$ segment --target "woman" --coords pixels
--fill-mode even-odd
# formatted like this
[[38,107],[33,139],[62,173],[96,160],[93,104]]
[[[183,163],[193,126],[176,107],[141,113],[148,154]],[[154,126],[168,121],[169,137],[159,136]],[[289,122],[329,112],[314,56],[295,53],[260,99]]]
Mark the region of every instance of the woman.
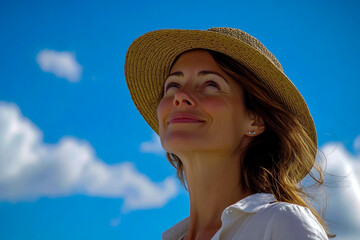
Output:
[[195,30],[162,30],[147,33],[133,42],[127,53],[125,65],[125,73],[128,86],[135,105],[148,123],[159,135],[170,162],[176,169],[180,180],[189,191],[190,203],[190,216],[163,233],[163,239],[328,239],[325,222],[306,200],[306,194],[299,183],[308,173],[319,183],[322,183],[321,169],[315,167],[320,175],[318,180],[309,172],[315,164],[315,158],[317,149],[314,123],[302,96],[284,73],[279,62],[259,41],[241,30],[230,28],[212,28],[205,31]]

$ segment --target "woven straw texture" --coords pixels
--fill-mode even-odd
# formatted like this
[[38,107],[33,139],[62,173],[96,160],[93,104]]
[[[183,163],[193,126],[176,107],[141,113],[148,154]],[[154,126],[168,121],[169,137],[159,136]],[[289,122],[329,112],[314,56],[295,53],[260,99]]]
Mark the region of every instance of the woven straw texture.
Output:
[[[141,114],[154,131],[158,133],[157,107],[160,100],[165,79],[169,73],[172,64],[178,55],[185,51],[193,49],[207,49],[219,52],[229,56],[240,62],[244,66],[270,89],[284,105],[286,109],[298,119],[308,132],[315,144],[317,143],[315,126],[305,101],[300,93],[284,73],[282,67],[279,62],[271,52],[267,50],[265,46],[252,36],[238,29],[230,28],[212,28],[205,31],[199,30],[161,30],[149,32],[136,39],[130,46],[127,53],[125,63],[125,75],[128,87],[132,98],[137,108]],[[296,177],[299,182],[311,169],[304,169],[303,174]]]
[[230,28],[212,28],[205,31],[199,30],[161,30],[149,32],[141,36],[134,41],[129,48],[126,56],[125,65],[125,75],[128,87],[132,98],[137,108],[141,114],[154,131],[158,133],[157,107],[163,87],[164,82],[170,70],[171,65],[178,55],[185,51],[193,49],[207,49],[220,52],[234,58],[242,64],[265,84],[283,103],[288,111],[295,115],[304,126],[316,144],[316,132],[314,124],[305,101],[297,89],[284,73],[280,64],[276,58],[256,39],[250,35],[238,29]]

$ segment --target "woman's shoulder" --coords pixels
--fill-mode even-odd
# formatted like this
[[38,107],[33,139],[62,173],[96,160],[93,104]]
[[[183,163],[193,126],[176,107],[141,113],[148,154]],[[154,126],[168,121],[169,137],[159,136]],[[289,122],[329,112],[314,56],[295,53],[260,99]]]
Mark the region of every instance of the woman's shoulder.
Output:
[[256,218],[262,219],[263,221],[266,219],[268,227],[271,228],[272,238],[275,239],[305,239],[302,237],[306,236],[306,239],[328,239],[326,234],[323,228],[314,215],[308,208],[294,204],[283,202],[275,202],[270,204],[265,208],[264,208],[256,214]]
[[276,201],[276,202],[269,203],[267,207],[263,209],[263,213],[270,214],[281,218],[285,218],[289,217],[291,218],[295,217],[296,218],[300,216],[312,218],[316,219],[316,218],[310,210],[306,207],[301,206],[296,204],[285,202]]

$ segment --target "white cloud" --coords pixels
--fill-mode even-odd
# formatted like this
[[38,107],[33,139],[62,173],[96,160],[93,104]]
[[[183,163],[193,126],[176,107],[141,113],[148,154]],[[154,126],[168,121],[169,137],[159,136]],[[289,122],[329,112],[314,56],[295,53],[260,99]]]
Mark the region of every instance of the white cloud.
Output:
[[[108,165],[97,158],[90,144],[85,141],[81,141],[72,137],[64,137],[56,144],[47,144],[42,141],[42,133],[33,123],[21,115],[20,111],[16,105],[0,101],[0,201],[22,201],[35,200],[41,197],[58,197],[76,194],[85,194],[91,196],[122,198],[124,202],[123,211],[129,210],[161,207],[177,194],[177,184],[175,178],[170,177],[159,183],[152,182],[147,176],[137,171],[134,165],[128,161],[120,164]],[[326,175],[327,182],[336,182],[328,189],[328,202],[327,217],[330,221],[330,229],[337,234],[339,240],[351,240],[360,235],[360,154],[354,155],[350,153],[339,143],[328,143],[321,148],[327,159],[327,173],[342,177],[333,179],[330,175]],[[161,143],[155,134],[152,141],[142,144],[141,151],[157,153]],[[114,219],[113,225],[118,225],[118,219]],[[359,137],[354,142],[355,147]]]
[[329,221],[331,230],[339,236],[335,239],[344,240],[342,239],[355,240],[360,236],[360,155],[355,156],[348,152],[342,144],[338,143],[328,143],[321,148],[326,157],[327,163],[327,175],[325,175],[325,180],[330,185],[326,189],[327,193],[327,212],[326,216]]
[[113,227],[116,227],[120,225],[121,221],[121,217],[116,217],[118,218],[115,218],[110,221],[110,225]]
[[175,178],[170,177],[159,183],[154,183],[145,175],[137,171],[133,164],[129,162],[124,162],[120,164],[109,165],[96,158],[94,151],[89,143],[70,137],[64,137],[56,144],[43,144],[41,131],[27,119],[23,117],[15,104],[0,102],[0,200],[13,201],[35,200],[41,197],[54,197],[67,196],[73,194],[84,194],[94,196],[124,198],[124,210],[128,210],[161,207],[177,194],[177,184]]
[[150,141],[145,142],[141,143],[140,148],[140,150],[141,152],[152,153],[159,155],[161,155],[165,153],[164,149],[162,147],[160,139],[158,135],[154,133],[153,132],[152,140]]
[[36,58],[37,62],[42,70],[46,72],[50,72],[56,75],[57,77],[64,78],[71,82],[77,82],[80,80],[82,72],[82,66],[77,62],[73,53],[64,51],[62,52],[58,52],[53,50],[45,49],[37,54]]
[[359,155],[360,153],[360,134],[354,141],[353,148],[354,146],[355,153],[356,151]]

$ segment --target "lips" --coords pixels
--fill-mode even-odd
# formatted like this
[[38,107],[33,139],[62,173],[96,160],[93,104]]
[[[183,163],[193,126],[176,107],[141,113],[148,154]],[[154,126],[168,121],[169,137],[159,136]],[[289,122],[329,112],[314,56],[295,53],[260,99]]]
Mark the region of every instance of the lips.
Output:
[[188,113],[177,113],[170,116],[169,124],[184,123],[198,123],[205,122],[196,116]]

